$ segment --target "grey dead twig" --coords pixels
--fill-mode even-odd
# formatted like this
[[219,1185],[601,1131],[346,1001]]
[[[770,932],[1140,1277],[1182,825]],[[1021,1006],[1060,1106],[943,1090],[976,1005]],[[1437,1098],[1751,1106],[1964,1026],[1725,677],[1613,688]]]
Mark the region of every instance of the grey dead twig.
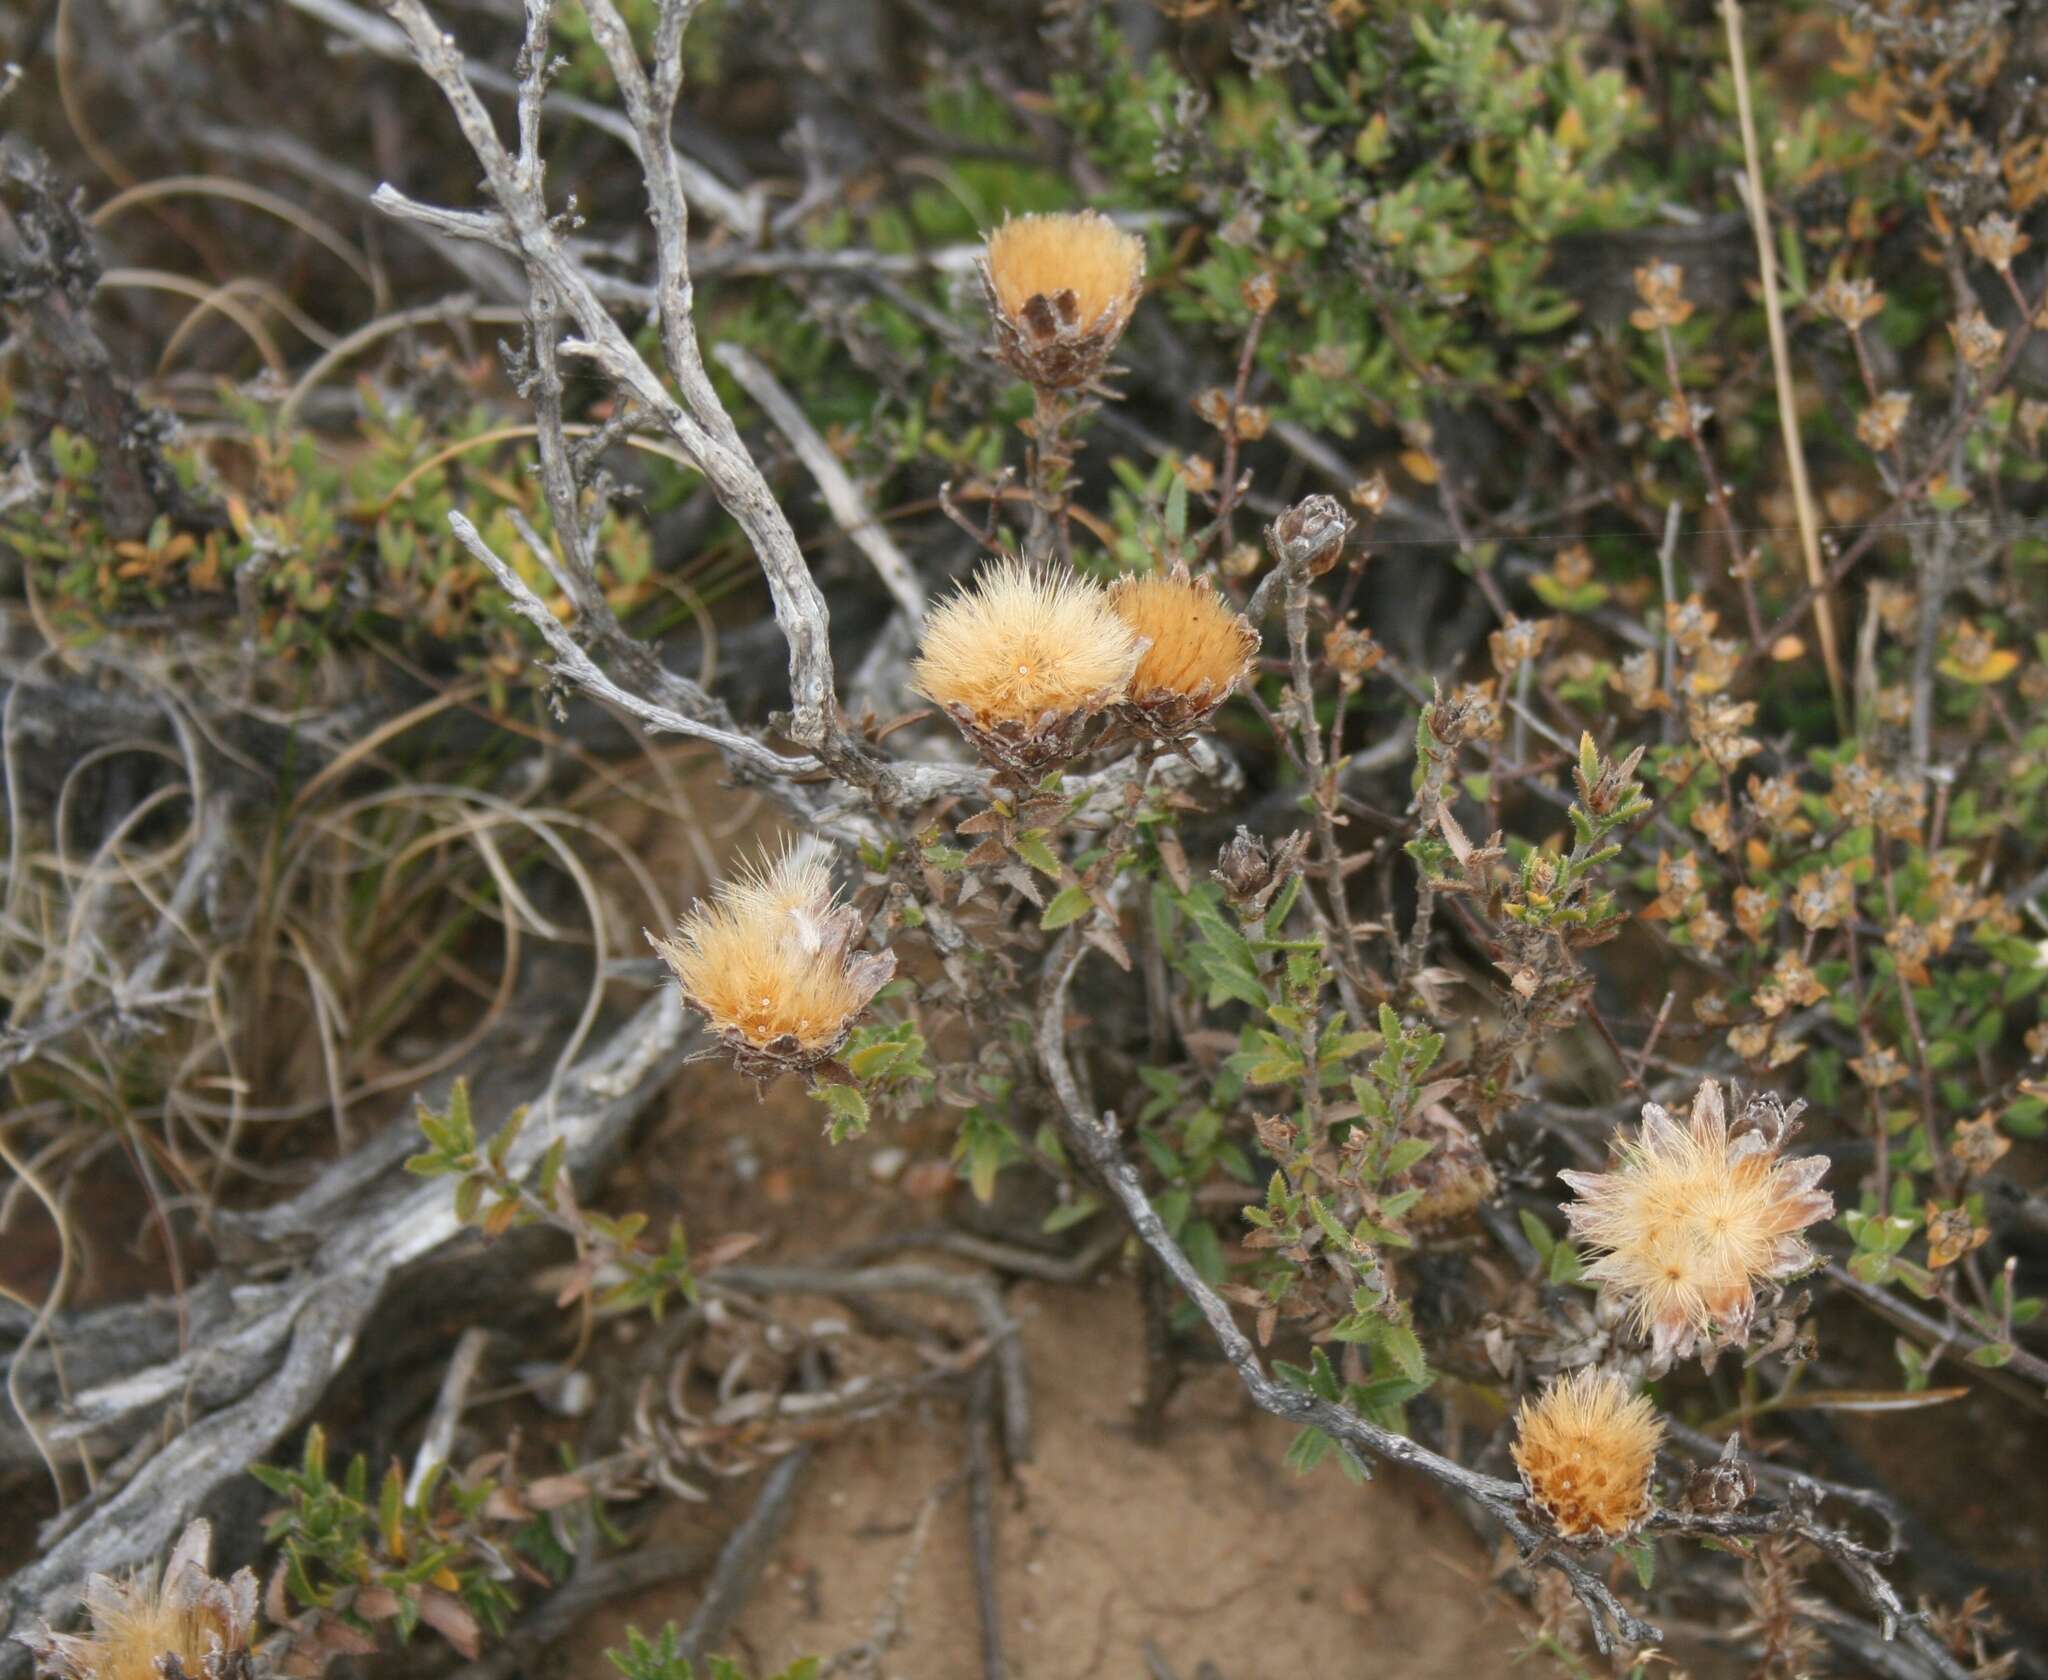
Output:
[[817,1449],[808,1443],[779,1459],[767,1473],[751,1510],[724,1545],[698,1608],[682,1634],[680,1651],[687,1662],[700,1663],[713,1646],[720,1642],[749,1597],[793,1513],[796,1496]]
[[[71,1433],[91,1428],[135,1440],[137,1424],[154,1424],[171,1407],[209,1396],[205,1409],[158,1450],[138,1453],[126,1479],[104,1478],[84,1517],[0,1586],[0,1635],[29,1615],[61,1620],[91,1571],[118,1573],[157,1558],[196,1508],[307,1418],[349,1356],[380,1297],[413,1266],[453,1243],[465,1231],[444,1185],[397,1178],[343,1219],[314,1218],[321,1241],[294,1276],[244,1297],[214,1336],[170,1359],[111,1378],[74,1398],[61,1427]],[[572,1172],[588,1174],[613,1154],[632,1123],[687,1055],[694,1037],[672,992],[647,1003],[569,1072],[549,1124],[534,1124],[519,1136],[509,1164],[516,1173],[529,1172],[556,1137],[564,1141]],[[0,1680],[14,1680],[26,1669],[26,1649],[0,1640]]]
[[970,1381],[966,1423],[968,1507],[970,1549],[981,1638],[982,1680],[1005,1680],[1008,1670],[1004,1649],[993,1501],[994,1471],[991,1452],[991,1424],[994,1408],[995,1375],[993,1366],[985,1359]]

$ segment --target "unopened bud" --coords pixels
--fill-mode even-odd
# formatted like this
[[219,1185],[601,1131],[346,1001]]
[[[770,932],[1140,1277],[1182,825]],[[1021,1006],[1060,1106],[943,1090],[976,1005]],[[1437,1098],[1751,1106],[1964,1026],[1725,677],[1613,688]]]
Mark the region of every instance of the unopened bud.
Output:
[[1247,826],[1239,825],[1235,834],[1219,851],[1214,877],[1222,886],[1234,905],[1239,905],[1255,896],[1268,885],[1273,874],[1271,852],[1263,838],[1252,833]]
[[1298,567],[1315,577],[1333,568],[1353,527],[1353,521],[1334,497],[1321,494],[1309,497],[1287,509],[1268,527],[1267,540],[1276,561],[1283,567]]

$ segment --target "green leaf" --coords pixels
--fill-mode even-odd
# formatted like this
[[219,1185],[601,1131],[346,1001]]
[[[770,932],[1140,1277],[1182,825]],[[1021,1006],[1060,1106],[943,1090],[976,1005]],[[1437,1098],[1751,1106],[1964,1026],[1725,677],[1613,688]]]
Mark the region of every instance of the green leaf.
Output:
[[1086,1194],[1055,1207],[1041,1223],[1041,1234],[1052,1235],[1081,1223],[1094,1216],[1100,1209],[1100,1200],[1091,1194]]
[[826,1108],[829,1116],[828,1129],[831,1141],[836,1143],[864,1131],[870,1120],[870,1110],[865,1094],[856,1086],[820,1080],[811,1087],[810,1094]]
[[1616,1545],[1615,1550],[1632,1564],[1640,1589],[1647,1591],[1653,1584],[1655,1573],[1655,1552],[1654,1543],[1647,1539],[1640,1539],[1634,1542]]
[[1050,931],[1065,927],[1087,914],[1092,907],[1092,902],[1085,888],[1077,884],[1062,888],[1048,904],[1040,918],[1041,928]]
[[1412,1328],[1404,1324],[1388,1323],[1378,1337],[1378,1346],[1386,1353],[1402,1376],[1412,1383],[1422,1384],[1428,1380],[1427,1362],[1420,1342]]
[[1049,831],[1041,827],[1020,832],[1011,842],[1012,850],[1029,865],[1051,878],[1058,879],[1062,872],[1060,861],[1046,842],[1045,836]]

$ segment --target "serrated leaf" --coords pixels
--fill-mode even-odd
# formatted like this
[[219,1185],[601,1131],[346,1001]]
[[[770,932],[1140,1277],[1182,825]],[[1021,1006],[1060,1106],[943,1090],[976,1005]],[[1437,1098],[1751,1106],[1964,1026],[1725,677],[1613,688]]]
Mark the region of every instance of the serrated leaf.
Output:
[[1040,928],[1050,931],[1064,927],[1078,920],[1091,910],[1092,902],[1085,888],[1077,884],[1062,888],[1047,905],[1040,918]]
[[1428,1369],[1424,1351],[1414,1331],[1407,1325],[1388,1323],[1378,1342],[1404,1378],[1413,1383],[1422,1384],[1428,1380]]
[[1057,880],[1063,871],[1060,861],[1045,840],[1045,829],[1031,829],[1018,834],[1011,840],[1011,848],[1015,854],[1040,872]]

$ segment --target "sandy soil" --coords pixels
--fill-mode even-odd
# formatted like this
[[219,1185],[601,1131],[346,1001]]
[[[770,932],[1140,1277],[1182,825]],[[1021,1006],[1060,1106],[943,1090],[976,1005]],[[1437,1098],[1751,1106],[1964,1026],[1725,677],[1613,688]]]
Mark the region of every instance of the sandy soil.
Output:
[[[1302,1480],[1281,1464],[1290,1429],[1253,1411],[1221,1368],[1195,1374],[1176,1398],[1168,1442],[1156,1450],[1136,1445],[1127,1422],[1138,1356],[1135,1300],[1128,1282],[1113,1275],[1079,1289],[1024,1284],[1012,1292],[1033,1382],[1036,1459],[999,1489],[997,1549],[1005,1649],[1016,1680],[1145,1676],[1147,1642],[1185,1680],[1209,1663],[1226,1680],[1293,1674],[1419,1680],[1504,1673],[1519,1637],[1511,1599],[1485,1582],[1486,1561],[1468,1530],[1421,1491],[1383,1481],[1361,1490],[1328,1465]],[[810,1472],[785,1540],[727,1644],[764,1673],[805,1654],[829,1656],[866,1638],[901,1563],[919,1506],[962,1467],[965,1428],[958,1406],[940,1401],[860,1428],[824,1450]],[[902,1641],[879,1668],[889,1680],[964,1680],[981,1672],[963,1489],[939,1506],[905,1605]],[[631,1623],[651,1629],[694,1610],[701,1583],[684,1582],[611,1605],[559,1653],[563,1674],[601,1676],[601,1651]],[[723,1526],[706,1508],[673,1506],[663,1516],[654,1538],[687,1543]]]

